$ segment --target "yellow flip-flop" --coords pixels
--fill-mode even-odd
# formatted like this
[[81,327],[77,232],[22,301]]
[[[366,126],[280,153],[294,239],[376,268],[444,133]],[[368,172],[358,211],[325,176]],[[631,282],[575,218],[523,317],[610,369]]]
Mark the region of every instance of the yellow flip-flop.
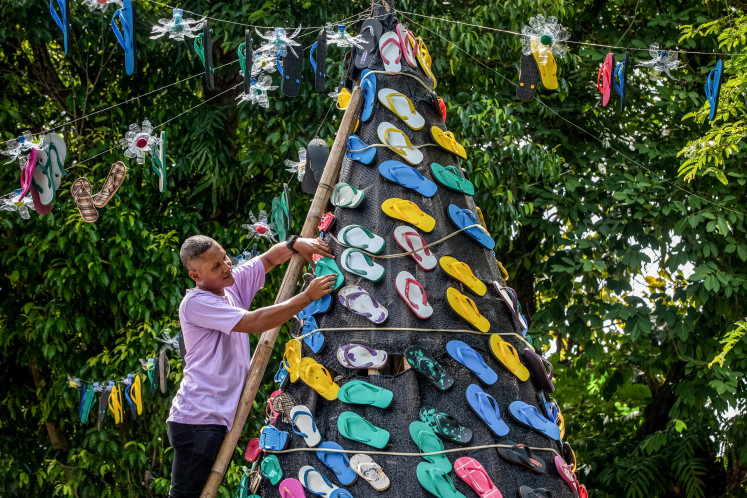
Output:
[[479,296],[485,296],[487,289],[486,285],[475,276],[467,264],[459,261],[452,257],[448,256],[440,257],[439,263],[446,273],[464,284],[472,291]]
[[526,367],[521,362],[519,358],[518,353],[514,347],[505,341],[497,334],[492,334],[490,338],[490,348],[493,355],[513,374],[522,381],[528,380],[530,373]]
[[432,126],[431,131],[433,137],[437,144],[446,150],[466,159],[467,157],[465,148],[456,140],[452,132],[445,131],[436,126]]
[[[561,441],[564,437],[565,433],[565,426],[564,419],[562,415],[562,413],[558,412],[557,421],[558,422],[556,422],[560,429],[560,437]],[[574,457],[575,459],[575,454]]]
[[447,299],[452,308],[463,318],[484,334],[488,332],[490,328],[490,323],[478,310],[473,300],[462,294],[454,288],[450,287],[447,290]]
[[417,45],[417,57],[418,61],[426,76],[433,80],[433,88],[436,89],[437,82],[435,77],[432,71],[432,60],[427,48],[421,37],[417,37],[416,41]]
[[557,64],[551,51],[546,49],[541,49],[538,40],[531,40],[531,46],[532,52],[535,59],[540,70],[543,86],[549,90],[554,90],[558,88],[557,71]]
[[350,92],[347,88],[342,88],[338,94],[337,97],[336,107],[340,110],[344,110],[348,107],[350,100],[352,96]]
[[115,420],[115,424],[121,424],[123,415],[121,389],[116,383],[112,388],[108,401],[108,405],[113,415]]
[[336,400],[340,386],[333,382],[331,375],[327,369],[312,358],[308,357],[304,357],[301,361],[300,370],[300,377],[302,381],[308,385],[326,399],[331,401]]
[[291,382],[295,382],[298,380],[300,373],[300,368],[302,360],[302,350],[301,343],[296,339],[292,339],[286,343],[285,353],[283,357],[283,364],[288,372]]
[[130,391],[130,397],[133,401],[136,407],[136,411],[137,415],[141,415],[143,406],[142,403],[142,382],[139,374],[135,374]]
[[383,212],[389,216],[406,222],[426,232],[431,232],[435,226],[435,219],[424,212],[414,203],[410,201],[397,198],[389,198],[381,206]]

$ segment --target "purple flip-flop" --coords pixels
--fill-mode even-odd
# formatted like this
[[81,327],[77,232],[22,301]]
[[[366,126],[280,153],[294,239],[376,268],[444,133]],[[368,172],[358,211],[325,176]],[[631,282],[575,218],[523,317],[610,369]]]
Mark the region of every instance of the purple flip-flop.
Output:
[[281,498],[306,498],[305,492],[303,486],[300,481],[294,478],[288,478],[280,482],[279,486],[279,490]]
[[338,297],[341,304],[352,312],[356,314],[364,317],[376,324],[381,324],[388,318],[388,310],[381,305],[366,291],[361,286],[344,286],[338,293]]
[[383,367],[386,363],[388,356],[385,351],[376,350],[367,346],[359,344],[348,344],[340,347],[337,352],[337,358],[340,364],[347,368],[352,369],[372,368],[374,369]]
[[[532,379],[541,390],[547,393],[552,393],[555,389],[551,379],[553,378],[554,370],[552,363],[540,355],[539,355],[530,348],[524,348],[523,353],[526,367],[530,371]],[[545,365],[550,365],[549,374],[545,366]]]

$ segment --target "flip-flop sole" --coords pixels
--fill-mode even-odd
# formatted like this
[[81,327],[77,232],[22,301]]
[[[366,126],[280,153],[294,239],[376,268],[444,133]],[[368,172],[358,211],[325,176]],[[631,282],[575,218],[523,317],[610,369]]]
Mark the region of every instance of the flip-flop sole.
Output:
[[326,65],[327,43],[326,33],[324,29],[321,29],[316,44],[316,62],[315,60],[316,67],[314,75],[315,75],[315,90],[319,93],[324,93],[326,90]]
[[303,54],[299,39],[293,39],[296,43],[292,50],[288,48],[287,52],[283,57],[283,70],[282,75],[281,90],[284,95],[288,97],[297,97],[300,92],[303,63],[302,54]]

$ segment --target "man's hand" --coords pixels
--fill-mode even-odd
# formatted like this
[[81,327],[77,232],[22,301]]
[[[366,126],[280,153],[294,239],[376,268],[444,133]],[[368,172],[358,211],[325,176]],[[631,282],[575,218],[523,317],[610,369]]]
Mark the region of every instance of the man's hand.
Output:
[[328,244],[320,238],[313,239],[309,238],[298,238],[292,247],[307,260],[306,261],[312,264],[314,263],[312,259],[313,254],[318,254],[324,257],[332,258],[334,257]]
[[336,274],[323,275],[325,276],[315,278],[304,292],[311,301],[312,302],[322,298],[323,296],[331,293],[336,279]]

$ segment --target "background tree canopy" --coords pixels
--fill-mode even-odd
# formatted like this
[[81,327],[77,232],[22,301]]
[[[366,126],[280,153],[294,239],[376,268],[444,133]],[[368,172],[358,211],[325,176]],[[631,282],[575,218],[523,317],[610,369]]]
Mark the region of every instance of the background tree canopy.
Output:
[[[660,81],[649,80],[649,69],[637,68],[629,76],[628,109],[621,113],[616,95],[606,109],[594,84],[606,48],[573,44],[559,64],[560,88],[525,104],[514,98],[522,42],[517,36],[415,15],[420,14],[519,32],[533,14],[556,15],[575,41],[630,47],[634,64],[648,59],[649,44],[695,52],[747,52],[745,3],[685,1],[675,3],[645,0],[476,2],[457,0],[447,3],[398,0],[401,18],[429,44],[439,90],[448,107],[448,126],[471,151],[463,164],[480,190],[476,198],[497,241],[496,252],[531,319],[530,335],[555,363],[557,395],[580,466],[579,476],[594,496],[746,496],[747,462],[746,398],[747,342],[742,332],[747,298],[747,224],[744,120],[747,55],[725,57],[727,91],[714,126],[705,121],[703,83],[717,56],[681,53],[682,67]],[[210,234],[236,255],[244,246],[249,212],[265,208],[287,181],[292,185],[296,226],[300,227],[310,200],[282,164],[317,133],[331,144],[341,115],[327,96],[314,93],[307,59],[301,96],[293,100],[272,92],[269,109],[234,102],[240,90],[236,49],[244,39],[243,25],[213,22],[216,63],[216,90],[203,91],[200,64],[190,43],[148,39],[151,24],[172,14],[161,2],[137,2],[138,70],[132,77],[124,73],[124,55],[109,27],[110,17],[71,1],[73,35],[68,56],[44,2],[5,0],[0,6],[5,29],[0,32],[0,128],[4,140],[77,120],[60,130],[68,145],[68,171],[51,215],[22,220],[14,213],[2,212],[0,311],[3,395],[0,410],[0,494],[7,496],[138,496],[167,494],[171,462],[165,423],[171,397],[181,379],[179,360],[172,356],[168,395],[147,396],[143,417],[116,427],[109,416],[102,432],[76,419],[80,393],[66,386],[67,374],[90,380],[112,380],[139,369],[139,359],[154,356],[160,344],[154,338],[168,327],[176,330],[178,304],[190,281],[177,260],[181,240],[195,233]],[[112,162],[122,157],[117,143],[130,125],[148,119],[168,130],[168,190],[161,195],[151,168],[128,159],[128,180],[94,225],[83,224],[68,190],[74,178],[85,175],[98,190]],[[183,9],[238,23],[315,27],[357,14],[369,8],[369,1],[184,1]],[[270,371],[221,492],[232,495],[239,477],[243,448],[262,424],[263,403],[273,386]],[[255,300],[256,307],[270,304],[283,273],[276,270]],[[342,50],[331,48],[329,92],[340,79]],[[17,188],[17,165],[5,165],[0,195]],[[307,29],[300,40],[308,50],[318,30]],[[678,171],[691,158],[698,167]]]

